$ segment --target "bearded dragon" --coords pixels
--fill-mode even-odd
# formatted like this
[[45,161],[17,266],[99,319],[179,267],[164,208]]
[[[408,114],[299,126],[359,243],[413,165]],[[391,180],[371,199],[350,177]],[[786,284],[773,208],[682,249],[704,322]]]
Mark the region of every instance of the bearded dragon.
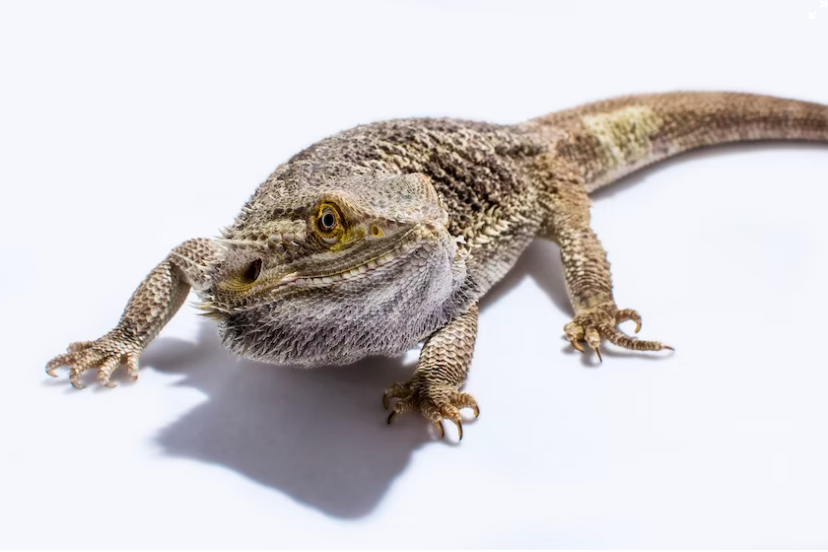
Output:
[[461,408],[470,408],[479,416],[477,401],[462,389],[471,362],[478,324],[478,301],[512,266],[534,237],[557,242],[574,317],[562,330],[573,347],[584,353],[583,341],[600,358],[602,341],[639,352],[671,349],[659,341],[640,340],[616,329],[621,322],[633,320],[639,332],[642,318],[635,310],[616,307],[607,254],[590,226],[590,193],[642,167],[693,148],[737,141],[800,140],[828,142],[828,106],[758,95],[716,92],[681,92],[630,96],[589,104],[509,126],[442,118],[413,118],[362,125],[319,141],[280,165],[258,188],[233,223],[216,238],[189,239],[177,247],[138,285],[116,327],[99,339],[74,343],[46,365],[49,374],[66,365],[72,385],[82,389],[81,375],[96,368],[98,383],[113,387],[110,376],[121,364],[136,379],[140,354],[178,310],[192,288],[205,315],[218,321],[222,344],[242,357],[271,363],[305,366],[347,364],[369,355],[398,355],[423,342],[418,364],[409,382],[391,384],[382,396],[386,410],[395,398],[388,422],[404,412],[419,412],[443,434],[442,420],[454,421],[462,438]]

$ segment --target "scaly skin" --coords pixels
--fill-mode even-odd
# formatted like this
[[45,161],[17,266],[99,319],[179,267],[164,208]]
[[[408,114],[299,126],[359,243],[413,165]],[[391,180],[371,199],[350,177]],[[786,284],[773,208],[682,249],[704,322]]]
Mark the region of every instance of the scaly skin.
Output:
[[563,331],[574,347],[582,351],[584,340],[599,357],[603,339],[627,349],[657,351],[669,346],[624,335],[615,326],[630,319],[641,329],[641,317],[635,310],[616,307],[607,255],[590,226],[590,193],[641,167],[689,149],[734,141],[804,140],[828,142],[828,107],[799,101],[736,93],[672,93],[634,96],[594,103],[510,126],[444,119],[408,119],[363,125],[318,142],[281,165],[256,191],[232,226],[223,230],[221,238],[189,240],[174,250],[137,288],[116,328],[96,341],[76,343],[47,364],[47,373],[68,365],[72,384],[80,388],[82,373],[96,367],[100,384],[110,385],[110,375],[122,363],[137,378],[139,355],[179,308],[191,288],[198,294],[204,314],[218,320],[223,343],[237,354],[260,361],[308,366],[349,363],[372,354],[398,355],[419,342],[425,342],[417,369],[409,382],[390,385],[382,400],[387,409],[396,398],[388,423],[398,414],[416,410],[441,430],[443,418],[455,423],[463,436],[459,408],[479,409],[471,394],[460,392],[471,362],[477,328],[477,302],[503,276],[534,237],[543,237],[559,244],[567,288],[576,315]]

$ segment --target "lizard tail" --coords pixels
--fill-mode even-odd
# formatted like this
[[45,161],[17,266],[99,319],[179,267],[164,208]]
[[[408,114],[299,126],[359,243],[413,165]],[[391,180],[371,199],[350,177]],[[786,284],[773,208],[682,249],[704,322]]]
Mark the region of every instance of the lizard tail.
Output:
[[751,94],[720,92],[676,92],[672,93],[628,96],[589,104],[531,120],[521,126],[548,133],[556,154],[583,167],[588,192],[592,192],[642,167],[679,153],[695,148],[731,142],[769,140],[799,140],[828,142],[828,106],[801,101]]

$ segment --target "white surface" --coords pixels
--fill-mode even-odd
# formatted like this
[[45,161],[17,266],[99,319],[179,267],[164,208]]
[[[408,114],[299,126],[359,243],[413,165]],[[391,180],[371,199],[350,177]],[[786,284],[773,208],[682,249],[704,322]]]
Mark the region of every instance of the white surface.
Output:
[[0,547],[246,547],[250,546],[439,547],[478,546],[828,547],[828,374],[825,357],[828,262],[828,147],[802,144],[741,146],[690,154],[634,176],[597,196],[593,220],[613,263],[617,301],[644,314],[643,336],[674,344],[678,353],[662,358],[607,350],[602,366],[566,347],[561,331],[570,316],[554,245],[537,242],[485,304],[469,387],[483,407],[460,446],[432,440],[424,421],[410,414],[387,428],[379,397],[386,383],[408,375],[397,360],[371,360],[349,368],[302,373],[233,359],[219,348],[213,327],[185,307],[145,354],[139,384],[79,392],[44,375],[43,365],[71,341],[95,338],[112,327],[138,281],[176,244],[191,237],[214,235],[277,164],[313,141],[354,124],[393,117],[436,114],[509,123],[599,98],[629,93],[691,89],[734,89],[828,102],[825,74],[828,9],[818,10],[818,0],[672,3],[656,2],[432,2],[297,3],[3,3],[0,7],[0,328],[4,392],[0,401]]

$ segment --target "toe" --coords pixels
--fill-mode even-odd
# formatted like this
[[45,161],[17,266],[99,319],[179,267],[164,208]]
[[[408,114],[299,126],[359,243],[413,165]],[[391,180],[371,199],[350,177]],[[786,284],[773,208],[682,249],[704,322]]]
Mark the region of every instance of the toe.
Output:
[[673,348],[660,342],[656,341],[641,340],[635,337],[631,337],[621,332],[615,328],[606,326],[601,328],[601,333],[605,339],[617,346],[625,349],[639,351],[659,351],[663,349],[671,349]]
[[457,409],[468,408],[472,408],[476,417],[479,416],[479,407],[476,401],[470,394],[466,393],[458,393],[454,398],[453,396],[452,402]]
[[87,349],[96,343],[93,341],[81,341],[72,343],[67,347],[67,351],[70,353],[78,352]]
[[411,394],[409,386],[406,384],[397,382],[390,385],[385,389],[383,396],[383,407],[387,410],[390,405],[390,399],[402,399],[406,398]]
[[128,374],[133,380],[137,380],[139,375],[139,368],[138,359],[139,357],[137,353],[131,353],[126,356],[126,360],[125,362]]
[[456,425],[458,432],[458,439],[461,440],[463,436],[462,419],[458,408],[452,404],[445,404],[440,407],[439,410],[441,421],[434,423],[439,424],[441,431],[441,437],[444,437],[444,433],[442,424],[442,420],[448,420],[452,422]]
[[83,372],[75,367],[70,368],[70,384],[77,389],[84,389],[85,385],[81,383],[80,378]]
[[566,338],[575,349],[583,353],[584,349],[580,342],[584,339],[585,333],[583,326],[575,322],[570,322],[564,326],[564,329]]
[[71,365],[74,355],[71,353],[67,353],[65,354],[59,355],[48,362],[46,366],[46,373],[53,377],[58,377],[58,374],[54,371],[61,367]]
[[583,341],[585,333],[584,328],[581,324],[573,321],[568,323],[564,326],[564,330],[566,337],[571,343]]
[[393,406],[387,420],[388,425],[392,423],[392,422],[398,415],[403,414],[417,410],[417,405],[409,398],[405,398],[397,401]]
[[636,326],[634,333],[638,333],[642,326],[642,320],[640,314],[636,311],[632,309],[620,309],[616,314],[615,319],[615,323],[619,324],[626,321],[631,321],[635,322]]
[[117,369],[120,364],[120,360],[116,355],[108,358],[99,366],[97,380],[103,386],[112,388],[118,385],[110,380],[110,375]]
[[79,353],[74,353],[70,367],[70,381],[73,386],[78,389],[82,389],[86,387],[81,383],[80,379],[83,373],[89,369],[99,364],[104,357],[102,353],[97,352],[93,351],[83,351]]
[[463,429],[462,422],[458,420],[455,420],[454,422],[457,428],[458,432],[458,440],[462,440],[463,438]]
[[455,406],[451,404],[445,404],[440,409],[440,414],[442,418],[451,420],[452,421],[460,421],[462,418],[459,409]]
[[418,405],[414,401],[409,398],[405,398],[397,400],[393,407],[393,411],[398,414],[402,414],[410,412],[417,410]]
[[599,332],[595,327],[591,327],[586,330],[585,338],[588,344],[595,352],[598,357],[599,361],[603,362],[602,361],[602,356],[600,350],[601,337]]

